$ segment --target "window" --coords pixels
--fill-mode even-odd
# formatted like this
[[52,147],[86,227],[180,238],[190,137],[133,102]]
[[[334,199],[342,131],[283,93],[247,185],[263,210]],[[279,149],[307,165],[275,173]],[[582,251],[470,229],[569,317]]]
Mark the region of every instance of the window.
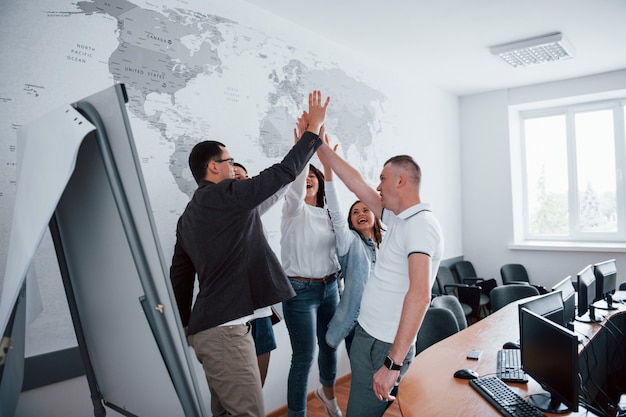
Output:
[[551,240],[587,242],[626,242],[626,206],[623,176],[626,165],[626,141],[625,136],[626,100],[596,102],[520,113],[521,161],[523,199],[524,236],[526,240]]

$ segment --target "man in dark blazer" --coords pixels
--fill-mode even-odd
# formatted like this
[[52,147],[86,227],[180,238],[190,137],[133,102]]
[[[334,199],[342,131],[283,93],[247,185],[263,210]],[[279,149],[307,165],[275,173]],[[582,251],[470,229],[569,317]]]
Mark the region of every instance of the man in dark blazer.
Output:
[[[286,300],[295,294],[277,258],[265,238],[257,206],[296,178],[322,143],[318,135],[324,122],[329,99],[322,103],[320,91],[314,91],[309,96],[309,109],[307,130],[280,163],[273,165],[247,181],[234,180],[233,159],[224,144],[214,141],[199,142],[192,150],[189,157],[189,167],[199,186],[178,222],[170,276],[182,322],[191,344],[204,368],[211,395],[211,408],[214,416],[229,415],[265,416],[263,398],[254,344],[250,331],[249,321],[256,310]],[[199,282],[199,291],[192,309],[193,288],[196,274]]]

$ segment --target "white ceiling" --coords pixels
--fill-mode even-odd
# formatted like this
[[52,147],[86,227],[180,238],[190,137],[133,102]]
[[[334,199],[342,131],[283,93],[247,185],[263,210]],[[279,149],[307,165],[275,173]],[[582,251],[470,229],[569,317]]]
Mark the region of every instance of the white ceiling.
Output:
[[[263,0],[256,5],[361,54],[385,62],[387,66],[401,70],[409,77],[419,77],[459,96],[594,74],[626,68],[626,0],[355,0],[317,0],[310,2],[287,0]],[[489,52],[489,47],[543,35],[561,31],[575,49],[575,59],[517,69],[511,68]]]

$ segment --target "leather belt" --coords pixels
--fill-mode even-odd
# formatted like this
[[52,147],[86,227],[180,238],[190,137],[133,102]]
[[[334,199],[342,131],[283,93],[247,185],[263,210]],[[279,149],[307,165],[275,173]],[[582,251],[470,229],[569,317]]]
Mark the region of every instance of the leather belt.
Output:
[[322,278],[309,278],[297,276],[291,276],[289,277],[297,280],[304,281],[310,282],[308,281],[325,283],[330,282],[336,278],[336,273],[334,273]]

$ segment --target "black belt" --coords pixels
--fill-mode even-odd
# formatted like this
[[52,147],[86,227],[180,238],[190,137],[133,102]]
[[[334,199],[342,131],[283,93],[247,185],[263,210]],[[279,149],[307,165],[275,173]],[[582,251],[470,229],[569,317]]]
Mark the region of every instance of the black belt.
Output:
[[309,278],[297,276],[291,276],[289,277],[297,280],[304,281],[310,282],[309,281],[326,283],[331,281],[335,279],[337,273],[333,273],[323,278]]

